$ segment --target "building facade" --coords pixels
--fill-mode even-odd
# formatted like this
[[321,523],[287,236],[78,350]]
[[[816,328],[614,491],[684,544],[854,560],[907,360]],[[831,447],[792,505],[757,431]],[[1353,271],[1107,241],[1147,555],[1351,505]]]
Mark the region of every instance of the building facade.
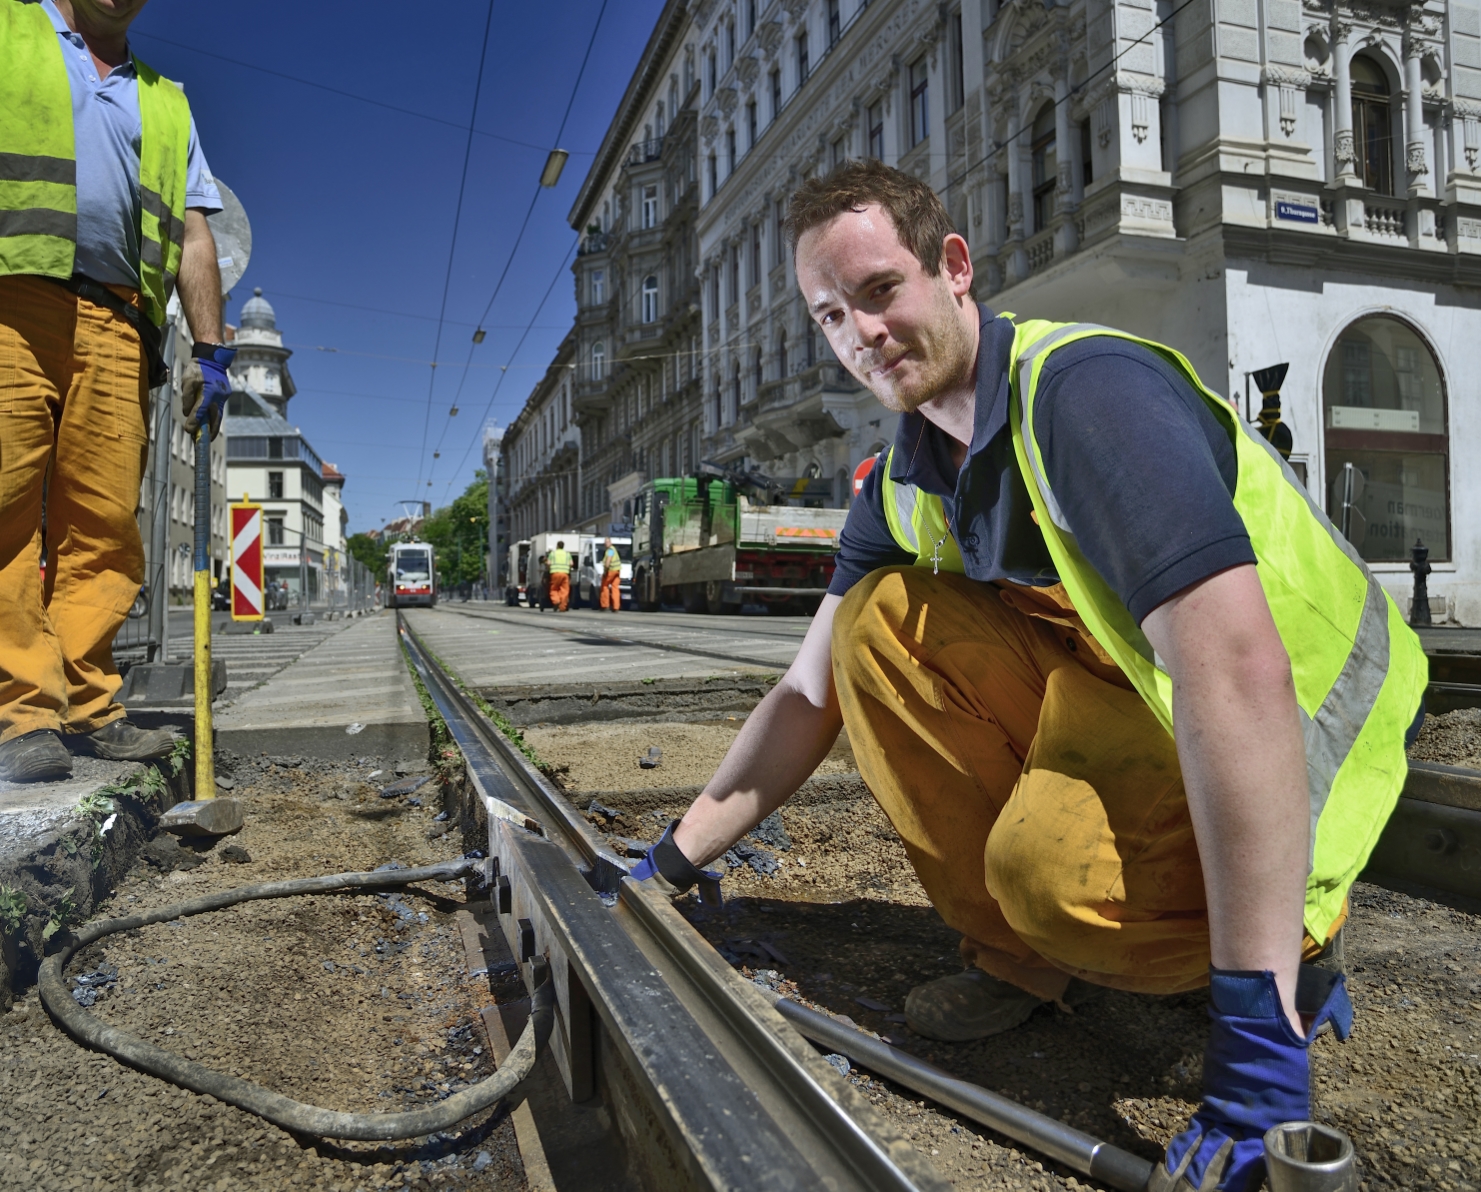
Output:
[[573,268],[577,313],[574,326],[547,373],[505,432],[502,446],[508,490],[510,533],[515,540],[549,530],[578,528],[601,534],[632,519],[632,500],[648,478],[692,471],[702,455],[701,352],[695,225],[699,180],[696,103],[699,90],[689,2],[668,0],[567,219],[581,238]]
[[1481,625],[1481,476],[1461,465],[1481,450],[1477,398],[1461,381],[1481,363],[1481,11],[1475,0],[1195,0],[1182,6],[1170,0],[966,0],[706,0],[693,6],[690,40],[699,59],[700,208],[698,218],[706,453],[782,476],[844,477],[893,433],[893,418],[840,369],[805,316],[780,230],[787,194],[801,180],[853,156],[872,155],[930,181],[972,247],[980,298],[1022,316],[1107,323],[1172,345],[1190,358],[1207,384],[1255,417],[1261,404],[1253,373],[1287,363],[1282,395],[1294,466],[1406,610],[1411,586],[1407,552],[1419,537],[1430,550],[1432,612],[1438,617]]
[[243,306],[233,342],[238,352],[229,373],[235,389],[229,398],[222,432],[226,444],[227,492],[234,503],[244,497],[263,506],[265,582],[286,588],[291,603],[298,603],[302,592],[311,602],[325,598],[327,541],[336,541],[341,531],[339,512],[334,512],[336,540],[326,540],[325,465],[297,426],[287,421],[288,403],[297,391],[287,364],[292,350],[284,347],[273,309],[259,290]]

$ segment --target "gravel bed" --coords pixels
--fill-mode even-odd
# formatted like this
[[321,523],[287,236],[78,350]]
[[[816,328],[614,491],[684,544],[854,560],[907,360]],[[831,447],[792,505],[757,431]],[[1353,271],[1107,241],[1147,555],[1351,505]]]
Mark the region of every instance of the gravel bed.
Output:
[[[465,899],[461,881],[383,895],[332,895],[257,902],[106,938],[74,958],[67,976],[100,1017],[151,1042],[309,1103],[350,1112],[386,1112],[428,1105],[494,1070],[478,1009],[493,1000],[487,978],[471,979],[454,915]],[[32,988],[0,1024],[0,1189],[337,1189],[523,1189],[525,1181],[511,1122],[501,1110],[486,1111],[446,1134],[392,1144],[344,1143],[295,1137],[251,1115],[141,1073],[77,1044],[51,1022]],[[221,759],[248,811],[245,830],[199,853],[157,837],[98,916],[119,915],[262,881],[377,868],[393,861],[409,868],[459,856],[461,834],[443,832],[440,788],[435,779],[411,795],[383,799],[380,792],[402,774],[431,773],[425,761],[323,763],[291,758]]]
[[[808,784],[776,818],[727,858],[726,906],[717,912],[688,897],[678,904],[702,934],[742,973],[805,1003],[841,1016],[952,1072],[1153,1159],[1198,1105],[1207,1018],[1204,993],[1154,997],[1105,990],[1071,1014],[1047,1006],[1014,1032],[972,1044],[942,1044],[914,1036],[903,1023],[903,1000],[912,986],[959,969],[956,934],[941,921],[916,880],[898,838],[857,775],[834,774]],[[1481,1179],[1481,916],[1361,883],[1354,888],[1347,940],[1349,983],[1357,1014],[1354,1034],[1345,1045],[1327,1034],[1313,1046],[1315,1115],[1352,1133],[1359,1153],[1364,1189],[1413,1188],[1476,1191]],[[631,726],[601,736],[602,749],[577,728],[525,731],[547,764],[568,785],[568,796],[601,830],[635,841],[652,841],[684,807],[735,733],[735,722],[683,726],[682,740],[694,753],[641,772],[636,764],[648,737],[660,741],[659,725]],[[1043,1190],[1093,1186],[1068,1171],[865,1071],[851,1069],[848,1077],[962,1188]],[[1432,718],[1412,755],[1449,764],[1481,765],[1481,718],[1474,712]],[[829,758],[835,772],[847,749]]]

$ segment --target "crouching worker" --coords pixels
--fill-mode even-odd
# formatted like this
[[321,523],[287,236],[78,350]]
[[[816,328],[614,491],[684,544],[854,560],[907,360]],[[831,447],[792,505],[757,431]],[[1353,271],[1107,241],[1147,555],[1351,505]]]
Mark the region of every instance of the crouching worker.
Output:
[[971,254],[928,185],[876,162],[859,162],[804,184],[791,199],[789,225],[801,294],[841,362],[899,418],[893,447],[880,455],[846,521],[833,583],[789,672],[757,707],[707,788],[634,873],[679,889],[798,789],[846,726],[864,779],[899,833],[922,885],[961,941],[965,971],[915,988],[905,1006],[910,1028],[935,1040],[966,1041],[1010,1030],[1047,1002],[1072,1003],[1095,986],[1162,995],[1208,986],[1211,1023],[1200,1112],[1170,1146],[1153,1182],[1161,1190],[1250,1190],[1263,1174],[1262,1134],[1273,1124],[1310,1117],[1307,1043],[1326,1021],[1345,1038],[1352,1017],[1334,939],[1346,915],[1346,896],[1397,799],[1427,674],[1423,650],[1394,605],[1277,455],[1172,349],[1102,327],[1015,319],[975,303]]

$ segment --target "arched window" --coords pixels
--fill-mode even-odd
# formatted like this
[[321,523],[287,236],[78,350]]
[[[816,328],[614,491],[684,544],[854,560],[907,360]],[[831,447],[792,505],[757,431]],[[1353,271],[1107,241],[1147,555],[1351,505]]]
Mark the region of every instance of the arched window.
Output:
[[764,381],[763,352],[759,345],[755,350],[753,364],[754,383],[757,396]]
[[732,378],[731,407],[730,412],[732,421],[737,417],[741,401],[742,380],[740,363],[737,359],[733,366]]
[[1031,158],[1034,232],[1042,232],[1049,227],[1055,212],[1055,192],[1057,184],[1057,153],[1055,108],[1053,104],[1045,104],[1040,110],[1032,125]]
[[605,379],[605,360],[606,354],[604,341],[598,341],[591,348],[591,377],[593,381],[599,382]]
[[1377,194],[1394,195],[1393,142],[1393,118],[1391,92],[1387,76],[1381,65],[1370,57],[1358,55],[1351,58],[1350,69],[1353,135],[1359,179]]
[[643,280],[641,294],[641,315],[643,323],[654,323],[658,317],[658,280],[655,275],[649,275]]
[[1404,561],[1416,538],[1423,539],[1433,561],[1450,559],[1447,418],[1444,382],[1432,351],[1408,324],[1387,315],[1360,319],[1342,332],[1328,359],[1324,377],[1325,464],[1329,514],[1340,530],[1346,521],[1348,536],[1363,558],[1372,561]]

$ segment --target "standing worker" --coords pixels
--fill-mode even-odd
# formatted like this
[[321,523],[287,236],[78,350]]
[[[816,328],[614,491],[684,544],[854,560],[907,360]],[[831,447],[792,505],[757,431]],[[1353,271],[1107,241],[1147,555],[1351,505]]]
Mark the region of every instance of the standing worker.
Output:
[[609,609],[614,613],[620,610],[620,581],[622,561],[609,536],[604,542],[604,551],[602,559],[603,574],[601,579],[599,605],[603,609]]
[[550,603],[556,611],[568,611],[570,592],[570,573],[572,566],[572,556],[565,548],[564,540],[558,540],[555,548],[547,553],[547,567],[549,575],[549,595]]
[[185,390],[187,424],[219,426],[234,351],[222,345],[221,291],[216,249],[205,217],[222,206],[182,91],[132,55],[125,34],[146,0],[0,0],[0,413],[0,780],[46,782],[70,775],[72,752],[135,762],[165,755],[174,743],[170,730],[142,730],[127,721],[111,645],[144,581],[144,554],[135,514],[149,441],[150,388],[165,383],[160,332],[176,285],[195,339]]
[[801,295],[840,361],[899,418],[893,448],[881,455],[847,517],[834,579],[792,667],[752,714],[708,787],[633,873],[678,890],[788,798],[818,765],[845,724],[865,782],[890,818],[932,903],[960,935],[965,971],[917,986],[906,1001],[906,1022],[921,1036],[963,1042],[1012,1029],[1046,1004],[1071,1005],[1099,986],[1163,995],[1208,986],[1211,1023],[1200,1108],[1154,1170],[1153,1190],[1249,1192],[1264,1175],[1263,1134],[1275,1124],[1311,1118],[1308,1043],[1327,1022],[1345,1039],[1351,1024],[1339,938],[1349,891],[1394,806],[1406,775],[1405,739],[1418,732],[1427,665],[1419,642],[1351,546],[1337,533],[1278,454],[1172,350],[1104,327],[1018,320],[975,303],[970,249],[926,182],[869,160],[804,183],[789,202],[789,227]]

